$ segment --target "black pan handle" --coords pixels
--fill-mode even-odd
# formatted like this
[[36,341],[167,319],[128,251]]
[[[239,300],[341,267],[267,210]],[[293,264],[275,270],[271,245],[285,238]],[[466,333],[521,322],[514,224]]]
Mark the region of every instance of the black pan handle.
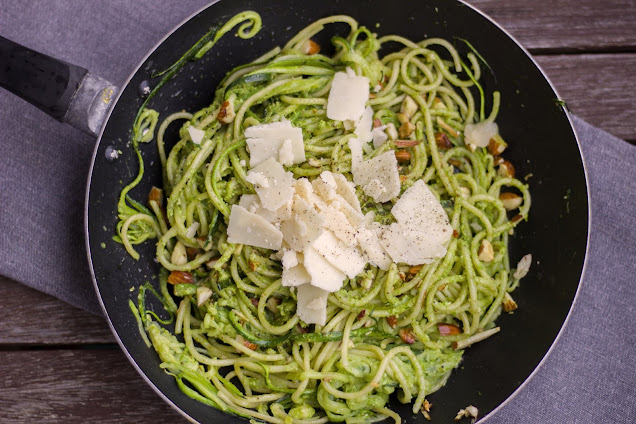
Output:
[[33,50],[0,36],[0,86],[29,102],[59,121],[68,123],[89,134],[96,135],[104,122],[118,88],[109,82],[92,74],[84,68],[56,59]]

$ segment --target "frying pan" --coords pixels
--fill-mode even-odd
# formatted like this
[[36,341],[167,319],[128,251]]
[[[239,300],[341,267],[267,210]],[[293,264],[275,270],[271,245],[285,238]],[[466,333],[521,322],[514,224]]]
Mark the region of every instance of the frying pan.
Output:
[[[149,242],[138,247],[142,259],[135,261],[112,238],[117,219],[116,202],[121,188],[135,177],[138,164],[129,146],[130,132],[136,113],[143,100],[141,87],[157,83],[149,76],[155,71],[169,67],[215,23],[222,23],[238,12],[250,9],[262,14],[263,28],[256,37],[246,41],[228,34],[199,61],[187,64],[177,77],[168,82],[148,106],[164,115],[181,110],[195,111],[210,104],[215,87],[229,69],[250,61],[285,41],[311,21],[333,14],[349,14],[362,24],[383,34],[397,34],[416,40],[434,36],[449,39],[465,54],[468,48],[457,39],[467,39],[486,59],[493,72],[484,71],[483,85],[486,92],[498,90],[502,93],[501,111],[497,122],[510,147],[504,156],[515,164],[519,175],[529,175],[533,204],[529,221],[518,227],[509,250],[512,264],[528,253],[533,253],[533,267],[514,295],[520,309],[499,318],[501,333],[468,349],[461,367],[453,372],[446,386],[431,396],[433,422],[450,422],[458,410],[472,404],[479,408],[482,423],[518,390],[543,360],[560,333],[574,301],[584,266],[589,232],[588,192],[583,161],[572,125],[551,84],[526,51],[490,19],[461,1],[437,0],[349,1],[299,0],[223,0],[200,10],[172,31],[151,51],[115,97],[116,88],[85,70],[33,52],[0,38],[0,54],[27,52],[28,61],[0,65],[0,83],[53,116],[93,133],[99,132],[87,186],[85,225],[87,250],[95,288],[115,336],[134,367],[163,398],[191,420],[209,424],[216,421],[244,422],[183,396],[172,378],[160,369],[158,356],[143,343],[127,303],[137,295],[129,289],[146,281],[157,282],[158,266],[154,261],[154,244]],[[146,168],[143,181],[131,194],[141,201],[152,186],[162,184],[157,149],[151,144],[141,146]],[[425,422],[423,416],[412,414],[409,405],[392,404],[406,422]],[[333,24],[315,40],[328,50],[329,38],[345,29]],[[176,139],[176,127],[167,133],[168,142]],[[50,70],[50,76],[34,73],[34,69]]]

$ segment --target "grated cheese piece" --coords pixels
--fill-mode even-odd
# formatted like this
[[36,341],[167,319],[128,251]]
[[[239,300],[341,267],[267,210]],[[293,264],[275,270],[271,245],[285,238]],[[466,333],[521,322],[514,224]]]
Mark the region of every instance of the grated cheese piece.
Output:
[[355,210],[361,213],[360,203],[355,191],[355,186],[351,181],[350,183],[344,175],[339,173],[332,174],[336,185],[336,193],[343,199]]
[[258,195],[250,194],[245,194],[241,196],[238,204],[250,212],[261,216],[271,223],[275,224],[291,218],[291,210],[292,198],[275,211],[271,211],[262,207]]
[[365,104],[369,97],[369,79],[366,77],[358,76],[348,68],[347,73],[343,72],[336,72],[333,78],[327,104],[327,116],[329,119],[343,121],[350,120],[356,122],[360,119],[365,110]]
[[286,203],[290,201],[294,194],[294,189],[293,185],[294,181],[293,174],[284,170],[283,166],[271,157],[249,171],[245,179],[254,185],[262,206],[271,211],[275,211]]
[[262,217],[253,213],[248,212],[245,208],[237,205],[233,205],[231,211],[227,232],[228,236],[228,243],[245,244],[252,246],[277,250],[281,247],[283,235],[277,228]]
[[342,284],[346,276],[344,273],[333,266],[318,252],[313,247],[309,246],[302,252],[304,257],[303,262],[305,268],[311,277],[311,285],[320,288],[329,292],[333,292],[342,288]]
[[483,121],[476,124],[466,124],[464,131],[465,143],[480,147],[487,147],[491,138],[498,134],[498,127],[496,123],[492,122]]
[[371,142],[373,138],[372,134],[373,116],[373,109],[369,106],[368,106],[359,120],[356,125],[355,133],[362,143],[366,143]]
[[362,145],[361,141],[357,138],[352,138],[348,140],[348,145],[351,152],[351,168],[353,172],[363,161],[363,156]]
[[284,268],[282,274],[282,286],[287,287],[295,287],[307,284],[308,286],[311,281],[311,276],[307,272],[303,264],[300,263],[295,266],[287,269]]
[[313,242],[310,246],[334,267],[345,274],[350,278],[353,278],[363,270],[367,262],[356,245],[348,246],[343,242],[337,238],[329,231],[324,231],[322,235]]
[[433,238],[429,234],[396,222],[388,226],[383,227],[379,235],[379,240],[381,245],[396,263],[404,263],[410,265],[417,265],[430,263],[436,258],[443,257],[446,253],[446,249],[440,242],[440,240]]
[[[400,198],[393,207],[391,211],[392,215],[396,218],[397,222],[423,230],[436,230],[445,229],[452,234],[452,229],[449,223],[448,216],[437,198],[423,180],[418,180],[402,194]],[[450,234],[447,238],[450,239]]]
[[383,270],[388,270],[392,263],[392,259],[380,243],[378,230],[362,227],[357,230],[356,239],[362,251],[370,262],[374,265]]
[[400,182],[396,157],[395,152],[391,150],[380,155],[372,159],[363,161],[352,171],[355,184],[361,186],[366,194],[370,196],[377,202],[386,202],[398,196],[400,191]]
[[292,148],[292,143],[290,139],[285,139],[282,143],[278,153],[278,161],[285,166],[289,166],[293,165],[294,161],[294,154]]
[[432,262],[433,258],[443,257],[446,253],[445,244],[452,238],[453,229],[449,222],[447,215],[437,198],[423,181],[418,180],[408,189],[402,195],[393,207],[391,211],[397,222],[383,228],[380,232],[379,237],[380,243],[395,262],[400,262],[412,265],[416,265]]
[[188,132],[191,138],[193,143],[199,145],[202,141],[206,132],[202,130],[191,126],[189,127],[188,128]]
[[323,231],[324,220],[313,207],[302,198],[298,196],[294,196],[292,207],[292,215],[290,219],[282,222],[280,227],[284,238],[291,248],[297,251],[302,251],[321,235]]
[[247,139],[246,141],[250,155],[250,167],[254,167],[266,160],[270,158],[280,159],[282,154],[284,160],[283,164],[288,165],[305,162],[305,156],[302,129],[293,127],[290,121],[284,119],[283,121],[253,126],[246,129],[244,133]]
[[373,145],[375,149],[377,149],[383,145],[388,139],[389,138],[385,130],[388,127],[384,125],[373,129],[371,133],[372,133]]
[[328,295],[329,292],[321,289],[310,284],[304,284],[297,287],[297,313],[299,318],[307,324],[315,324],[324,325],[326,322],[326,314]]

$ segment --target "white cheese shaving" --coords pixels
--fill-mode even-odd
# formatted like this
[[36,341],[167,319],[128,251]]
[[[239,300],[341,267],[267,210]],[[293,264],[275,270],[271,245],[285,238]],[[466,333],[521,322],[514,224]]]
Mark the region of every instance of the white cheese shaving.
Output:
[[307,272],[303,264],[298,263],[296,266],[286,269],[284,267],[282,274],[282,280],[281,284],[285,287],[294,287],[303,285],[311,283],[311,276]]
[[292,215],[291,219],[281,222],[281,229],[284,239],[289,245],[293,249],[299,252],[302,251],[321,235],[323,228],[324,220],[313,207],[302,198],[298,196],[294,196],[292,207]]
[[278,159],[280,163],[286,166],[291,166],[294,162],[294,154],[292,148],[292,143],[290,139],[285,139],[282,143],[278,153]]
[[372,159],[363,161],[356,166],[352,171],[355,184],[361,186],[366,194],[370,196],[377,202],[383,203],[395,198],[400,193],[400,182],[398,170],[397,160],[395,156],[395,152],[391,150],[380,155]]
[[[447,229],[452,235],[452,228],[449,223],[448,216],[437,198],[423,180],[418,180],[403,193],[391,210],[391,214],[396,218],[397,222],[420,229],[424,231],[439,229]],[[443,233],[449,239],[450,235]]]
[[432,262],[434,258],[443,257],[446,253],[445,245],[452,236],[453,230],[449,222],[447,214],[435,196],[423,181],[419,180],[406,190],[393,207],[391,212],[398,222],[382,229],[379,234],[380,243],[395,262],[400,262],[412,265]]
[[346,276],[343,272],[337,269],[328,262],[323,256],[310,246],[308,246],[304,251],[304,258],[303,263],[307,271],[311,277],[311,285],[320,288],[329,292],[333,292],[340,289]]
[[369,97],[369,78],[355,75],[349,68],[346,73],[342,72],[336,72],[333,78],[327,104],[327,116],[329,119],[342,121],[349,120],[357,122],[363,114],[365,109],[365,104]]
[[302,284],[297,289],[297,313],[299,318],[307,324],[314,324],[325,325],[326,321],[326,314],[328,295],[329,292],[321,289],[310,284]]
[[378,230],[362,227],[357,230],[356,240],[359,244],[361,249],[369,261],[374,265],[383,270],[388,270],[392,263],[392,259],[380,243],[379,238]]
[[249,171],[245,179],[254,185],[262,206],[271,211],[275,211],[286,203],[290,201],[294,193],[294,189],[293,185],[294,181],[293,174],[284,170],[283,166],[271,157]]
[[320,213],[324,220],[324,228],[332,232],[336,237],[342,241],[348,246],[353,246],[356,241],[355,237],[356,233],[356,228],[352,225],[344,214],[332,206],[324,204],[324,207],[320,208]]
[[361,213],[361,209],[359,200],[356,194],[355,186],[352,182],[348,181],[346,177],[342,174],[338,173],[333,174],[326,170],[323,174],[328,173],[332,174],[336,185],[336,193],[341,197],[355,210]]
[[294,250],[284,248],[282,249],[283,253],[281,259],[282,264],[284,269],[287,269],[292,268],[299,264],[299,262],[297,254]]
[[357,246],[348,246],[337,238],[329,231],[324,231],[322,235],[313,242],[311,246],[316,251],[334,267],[345,274],[350,278],[353,278],[363,270],[366,264],[365,260]]
[[352,138],[348,140],[348,145],[351,152],[351,168],[353,172],[363,161],[362,142],[357,138]]
[[384,125],[383,126],[377,127],[373,129],[371,133],[372,133],[373,145],[375,149],[379,148],[388,140],[388,136],[385,130],[388,126]]
[[410,265],[416,265],[430,263],[436,258],[443,257],[446,253],[446,248],[435,239],[431,238],[429,234],[399,223],[394,223],[389,226],[382,229],[380,233],[380,243],[391,257],[394,262],[399,263],[404,263]]
[[252,246],[266,248],[275,250],[280,249],[282,243],[283,235],[277,228],[262,217],[253,213],[248,212],[245,208],[237,205],[233,205],[231,211],[227,232],[228,236],[228,243],[245,244]]
[[275,211],[271,211],[262,207],[258,195],[246,194],[241,196],[238,204],[250,212],[261,216],[271,223],[277,223],[291,218],[291,208],[292,198]]
[[496,123],[492,122],[483,121],[476,124],[466,124],[464,131],[465,142],[480,147],[487,147],[491,138],[498,134],[498,127]]
[[288,165],[300,163],[305,161],[305,155],[302,131],[300,128],[293,127],[290,121],[284,120],[284,121],[267,124],[258,125],[247,128],[244,133],[250,156],[250,166],[254,167],[266,160],[270,158],[280,159],[283,164]]
[[206,132],[202,130],[191,126],[189,127],[188,128],[188,132],[193,143],[199,145],[202,141]]
[[367,143],[372,141],[373,109],[369,106],[368,106],[359,120],[356,125],[355,133],[362,143]]

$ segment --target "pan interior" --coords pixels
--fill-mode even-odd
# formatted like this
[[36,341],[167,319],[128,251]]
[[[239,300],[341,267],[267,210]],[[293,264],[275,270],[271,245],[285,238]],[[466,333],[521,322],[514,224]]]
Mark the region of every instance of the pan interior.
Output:
[[[300,29],[316,19],[333,14],[349,14],[374,31],[384,34],[398,34],[414,40],[430,37],[450,39],[464,54],[469,50],[458,38],[469,40],[488,62],[494,73],[485,72],[483,85],[486,92],[498,90],[502,93],[501,112],[496,122],[510,146],[505,156],[516,165],[518,175],[527,175],[533,199],[529,221],[518,227],[511,243],[510,257],[513,264],[528,252],[534,257],[532,269],[514,295],[520,308],[513,314],[504,314],[497,320],[502,329],[500,334],[467,350],[460,368],[453,373],[446,386],[428,398],[433,405],[433,422],[449,422],[461,408],[471,404],[477,406],[482,417],[505,401],[526,379],[539,363],[554,341],[571,307],[583,268],[588,228],[588,205],[584,170],[576,139],[566,114],[556,102],[557,96],[541,72],[525,52],[498,27],[476,11],[460,2],[441,0],[418,2],[395,0],[389,8],[381,1],[286,1],[226,0],[209,6],[168,36],[140,66],[123,91],[110,117],[96,151],[88,198],[88,242],[97,288],[114,330],[139,369],[153,385],[187,415],[199,422],[216,422],[220,419],[239,422],[245,420],[228,416],[183,395],[172,378],[160,369],[158,356],[143,343],[128,305],[128,299],[136,300],[136,292],[130,289],[147,281],[156,282],[159,268],[154,259],[155,243],[149,242],[137,247],[142,259],[135,261],[112,239],[117,220],[117,201],[121,188],[135,177],[138,169],[137,160],[128,143],[134,117],[142,101],[138,88],[153,72],[168,67],[211,26],[245,10],[256,10],[263,17],[263,29],[255,38],[248,40],[226,35],[202,60],[185,65],[178,77],[169,82],[151,102],[150,107],[160,112],[160,118],[179,110],[196,111],[210,104],[216,86],[230,68],[250,61],[276,46],[281,46]],[[143,202],[152,186],[161,184],[161,171],[155,144],[141,146],[146,168],[144,180],[130,195]],[[422,415],[413,416],[409,405],[391,404],[409,422],[426,422]],[[316,40],[323,46],[329,46],[329,36],[343,33],[346,27],[333,25]],[[118,160],[108,160],[105,151],[110,148],[123,151]],[[168,133],[168,143],[176,139],[175,125]]]

